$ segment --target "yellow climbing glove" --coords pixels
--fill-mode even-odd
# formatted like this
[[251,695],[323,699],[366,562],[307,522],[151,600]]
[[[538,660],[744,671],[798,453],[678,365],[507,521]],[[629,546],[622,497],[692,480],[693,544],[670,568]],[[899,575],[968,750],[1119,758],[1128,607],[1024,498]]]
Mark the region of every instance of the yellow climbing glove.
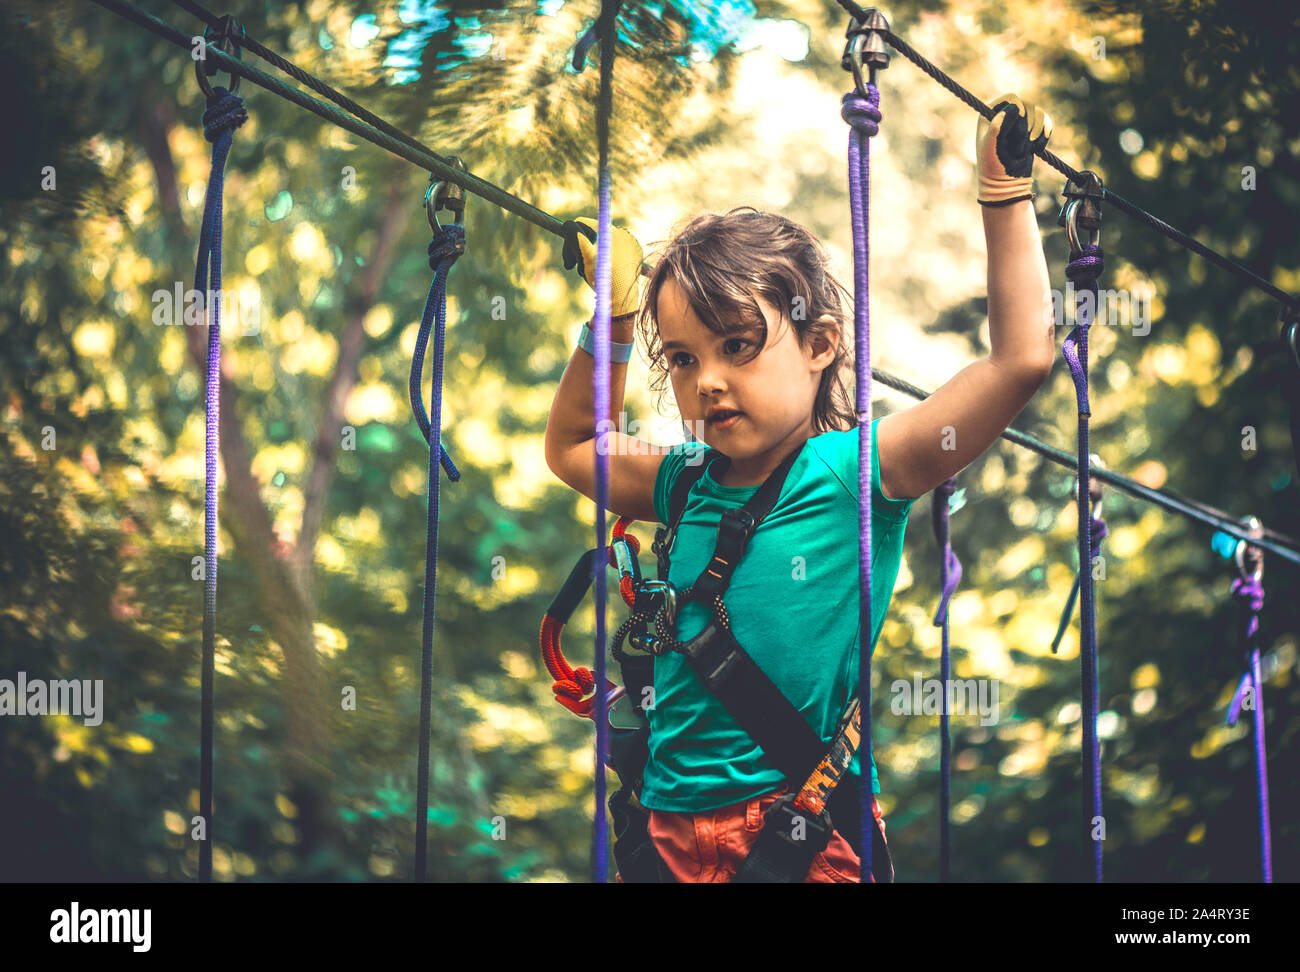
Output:
[[984,205],[1001,205],[1032,198],[1032,165],[1035,152],[1045,146],[1052,131],[1051,119],[1043,110],[1023,101],[1016,94],[1010,93],[997,98],[992,104],[994,115],[991,122],[980,116],[977,123],[976,152],[978,179],[978,202]]
[[[638,285],[643,257],[642,247],[631,233],[619,227],[611,227],[610,250],[611,316],[616,317],[637,312],[640,301]],[[578,272],[590,287],[595,290],[596,259],[597,221],[585,216],[565,223],[566,233],[563,251],[564,266],[566,270],[577,267]]]

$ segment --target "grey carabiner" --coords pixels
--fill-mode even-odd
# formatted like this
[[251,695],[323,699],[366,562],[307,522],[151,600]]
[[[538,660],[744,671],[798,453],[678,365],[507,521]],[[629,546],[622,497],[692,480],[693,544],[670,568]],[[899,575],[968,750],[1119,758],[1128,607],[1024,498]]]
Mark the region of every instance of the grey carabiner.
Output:
[[[206,48],[210,45],[237,60],[242,60],[242,47],[241,42],[245,35],[243,26],[230,15],[224,15],[220,27],[209,42],[209,31],[213,30],[210,25],[205,27],[202,37],[204,46],[204,58],[195,61],[196,76],[200,87],[206,97],[211,97],[214,92],[207,78],[216,75],[220,69],[214,65],[209,65],[206,60]],[[241,76],[231,71],[231,83],[228,91],[233,95],[238,89]]]
[[[1250,574],[1245,563],[1245,559],[1248,553],[1256,565],[1253,571],[1254,580],[1262,580],[1264,565],[1263,552],[1257,547],[1250,545],[1246,540],[1239,540],[1235,552],[1235,562],[1241,578],[1246,579]],[[1263,536],[1263,529],[1261,521],[1253,515],[1247,515],[1240,520],[1241,524],[1252,537],[1259,538]]]
[[[430,227],[436,235],[441,233],[443,228],[439,223],[437,217],[437,210],[445,208],[453,213],[452,224],[462,225],[465,203],[465,190],[457,184],[448,180],[440,180],[430,173],[428,186],[424,198],[424,206]],[[456,156],[450,156],[447,161],[456,168],[467,171],[464,161]]]

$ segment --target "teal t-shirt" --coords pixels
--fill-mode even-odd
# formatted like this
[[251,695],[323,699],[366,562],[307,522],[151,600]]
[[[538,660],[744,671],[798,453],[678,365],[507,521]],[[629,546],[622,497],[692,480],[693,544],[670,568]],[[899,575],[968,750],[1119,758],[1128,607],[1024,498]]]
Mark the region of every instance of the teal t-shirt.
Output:
[[[858,683],[860,642],[858,430],[824,432],[809,439],[791,468],[775,507],[760,523],[734,573],[724,599],[735,638],[829,745],[839,720]],[[782,786],[784,778],[678,653],[667,653],[656,658],[654,669],[655,708],[646,711],[650,723],[649,756],[643,779],[642,805],[659,811],[699,812],[754,798]],[[745,505],[759,487],[724,487],[706,471],[690,491],[672,553],[669,580],[681,591],[694,582],[713,555],[722,510]],[[903,538],[912,499],[887,499],[880,489],[879,461],[872,449],[872,652],[883,624],[901,561]],[[700,463],[705,444],[688,441],[665,455],[656,479],[653,502],[661,522],[668,522],[668,503],[675,480],[688,462]],[[679,610],[677,638],[687,641],[702,631],[711,615],[705,606],[690,601]],[[872,790],[879,793],[878,775],[871,759]],[[850,771],[861,772],[856,753]]]

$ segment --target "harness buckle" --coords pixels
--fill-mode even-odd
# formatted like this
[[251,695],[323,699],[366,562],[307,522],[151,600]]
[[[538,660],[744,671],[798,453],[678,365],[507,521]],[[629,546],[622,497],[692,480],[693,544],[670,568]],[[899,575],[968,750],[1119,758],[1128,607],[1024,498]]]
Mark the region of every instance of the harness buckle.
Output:
[[[814,854],[824,851],[829,844],[833,828],[829,812],[825,809],[817,816],[795,805],[796,793],[784,793],[767,810],[764,817],[763,832],[771,831],[773,835],[792,847],[807,853],[807,849],[811,848]],[[803,835],[800,839],[794,835],[798,827]]]

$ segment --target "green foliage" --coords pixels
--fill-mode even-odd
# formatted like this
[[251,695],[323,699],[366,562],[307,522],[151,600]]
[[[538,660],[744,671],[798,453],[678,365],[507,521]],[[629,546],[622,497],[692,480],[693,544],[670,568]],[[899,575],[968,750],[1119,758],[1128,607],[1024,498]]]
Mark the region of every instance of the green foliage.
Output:
[[[71,718],[6,719],[0,731],[0,874],[40,880],[191,880],[195,877],[202,585],[191,574],[202,545],[202,383],[181,331],[150,323],[152,292],[191,281],[209,154],[189,55],[89,4],[9,3],[0,32],[13,109],[30,123],[4,159],[0,192],[0,676],[104,679],[105,721],[93,728]],[[412,874],[428,449],[406,407],[410,345],[430,282],[422,173],[268,93],[245,85],[251,122],[235,135],[224,190],[226,279],[261,294],[261,331],[222,338],[249,465],[274,542],[258,547],[241,499],[221,493],[214,848],[219,880],[408,880]],[[591,536],[573,493],[541,467],[537,442],[589,293],[561,274],[557,240],[474,197],[467,202],[468,250],[450,274],[443,440],[464,476],[441,481],[428,825],[430,878],[449,881],[586,880],[592,806],[591,727],[556,707],[537,657],[537,622]],[[1001,90],[1002,64],[1030,65],[1057,124],[1052,149],[1129,199],[1295,291],[1300,254],[1286,214],[1300,209],[1296,34],[1279,14],[1231,4],[1162,4],[1134,16],[1109,3],[1074,8],[1062,24],[1033,3],[930,4],[890,10],[901,37],[930,29],[944,69],[986,98]],[[1108,492],[1108,580],[1099,586],[1102,706],[1117,726],[1103,746],[1108,880],[1253,881],[1257,863],[1249,724],[1220,728],[1239,670],[1226,570],[1200,529]],[[953,719],[954,880],[1069,881],[1083,874],[1076,640],[1053,657],[1047,649],[1074,570],[1069,472],[1000,445],[960,475],[952,542],[966,569],[952,627],[955,675],[975,678],[1000,665],[1001,722]],[[1140,277],[1154,281],[1162,308],[1147,338],[1095,330],[1093,446],[1112,467],[1300,535],[1300,507],[1282,406],[1275,306],[1137,222],[1105,212],[1106,286]],[[347,4],[315,24],[295,4],[246,22],[249,33],[488,180],[563,217],[596,212],[595,59],[578,75],[567,62],[589,10],[458,3],[417,52],[419,77],[398,82],[384,45],[411,30],[392,5]],[[841,144],[803,143],[773,166],[775,132],[757,129],[733,109],[739,55],[725,44],[705,63],[674,53],[696,35],[678,8],[657,17],[629,12],[622,24],[611,158],[619,220],[661,218],[660,174],[683,162],[698,172],[665,221],[774,192],[821,238],[849,244]],[[976,357],[987,298],[959,294],[944,274],[982,244],[972,196],[958,221],[940,167],[969,148],[972,114],[897,56],[881,82],[888,144],[873,178],[907,180],[913,207],[902,213],[891,190],[875,194],[872,282],[914,318],[881,327],[907,378],[935,386],[928,350],[956,334]],[[938,675],[937,558],[924,498],[908,526],[907,569],[876,653],[875,743],[890,842],[901,881],[938,877],[937,718],[892,716],[883,700],[893,679]],[[1295,781],[1280,771],[1297,745],[1295,570],[1269,563],[1263,639],[1279,669],[1265,688],[1276,873],[1296,874]],[[311,609],[293,625],[260,571],[291,558],[343,335],[365,318],[356,390],[343,413],[356,447],[335,449],[319,537],[302,579]],[[802,19],[816,43],[789,71],[827,91],[825,112],[839,110],[841,9],[762,3],[763,17]],[[1015,424],[1063,449],[1074,447],[1074,391],[1059,373]],[[1054,288],[1064,287],[1064,234],[1055,224],[1060,179],[1039,163],[1039,215]],[[594,625],[586,610],[565,631],[571,660],[589,665]],[[729,145],[755,186],[719,185],[713,170]],[[300,689],[315,678],[307,741],[294,733]],[[369,12],[379,36],[358,49],[345,28]],[[311,646],[314,674],[304,677],[286,633]],[[312,742],[321,762],[305,777],[291,753]],[[1107,38],[1105,64],[1083,53],[1093,33]],[[496,37],[495,55],[465,53],[481,34]],[[1260,449],[1242,452],[1241,426],[1258,427]],[[41,165],[56,166],[58,192],[40,190]],[[1135,156],[1119,148],[1127,129],[1146,142]],[[1258,189],[1239,188],[1244,164],[1258,167]]]

